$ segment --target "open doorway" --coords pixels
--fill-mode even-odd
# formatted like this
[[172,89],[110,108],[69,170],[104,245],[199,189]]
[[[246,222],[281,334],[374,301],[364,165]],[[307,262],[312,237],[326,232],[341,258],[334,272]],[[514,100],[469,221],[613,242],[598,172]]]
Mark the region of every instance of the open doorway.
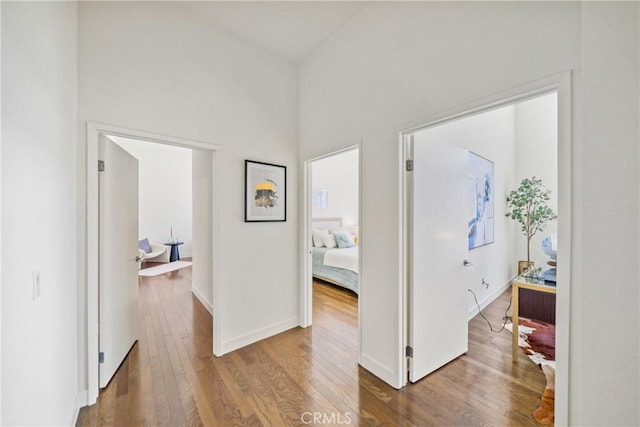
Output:
[[[182,257],[189,254],[199,267],[193,269],[193,278],[189,284],[192,292],[211,315],[213,308],[213,287],[215,272],[213,266],[219,250],[215,237],[219,229],[214,214],[218,202],[214,196],[215,151],[217,147],[202,143],[136,131],[89,123],[87,131],[88,147],[88,159],[91,164],[98,164],[98,168],[87,171],[88,191],[88,258],[87,321],[89,362],[87,366],[89,387],[88,401],[90,405],[97,400],[99,387],[105,383],[99,374],[99,358],[94,359],[90,355],[99,353],[100,343],[99,339],[103,314],[100,304],[103,270],[101,253],[104,249],[101,237],[118,229],[117,225],[109,230],[102,229],[100,220],[103,210],[100,205],[102,187],[98,183],[99,170],[104,170],[110,167],[108,162],[100,162],[103,148],[109,146],[116,147],[127,155],[131,156],[117,144],[106,139],[130,140],[130,144],[145,145],[170,151],[176,167],[176,147],[188,154],[184,167],[189,169],[184,186],[190,188],[178,188],[174,197],[169,197],[159,187],[152,198],[164,198],[189,212],[187,220],[189,225],[182,224],[183,229],[179,231],[170,225],[164,235],[160,232],[157,243],[167,246],[167,265],[179,262],[180,253],[176,251],[171,255],[170,249],[178,242],[182,242],[189,233],[198,237],[191,240],[191,253],[183,252]],[[132,174],[129,185],[126,180],[120,185],[128,195],[127,186],[136,188],[135,210],[131,209],[128,221],[134,215],[135,233],[131,232],[134,242],[134,253],[138,250],[135,243],[140,239],[138,234],[137,187]],[[189,194],[189,202],[175,199],[180,192]],[[123,263],[136,262],[141,257],[128,257],[128,251]],[[156,174],[167,168],[160,166]],[[191,278],[191,269],[189,265],[189,278]],[[134,158],[136,168],[138,163]]]
[[[557,223],[553,222],[532,241],[532,258],[544,274],[549,268],[550,254],[540,247],[540,240],[555,240],[553,258],[557,258],[558,269],[553,283],[540,279],[555,294],[555,280],[560,283],[552,311],[556,340],[554,364],[559,367],[554,380],[559,399],[556,420],[566,420],[568,371],[568,337],[570,273],[571,211],[570,193],[571,173],[570,148],[570,76],[564,73],[465,108],[402,133],[403,167],[404,256],[405,274],[407,370],[412,383],[468,351],[467,322],[481,309],[507,290],[518,274],[518,263],[527,253],[519,225],[507,213],[507,199],[525,178],[541,178],[550,195],[547,205],[557,214]],[[433,341],[442,344],[443,326],[461,326],[445,334],[454,349],[439,361],[424,354],[434,350]],[[482,183],[482,203],[492,202],[491,210],[478,209],[479,192],[469,197],[470,188],[476,191],[480,176]],[[509,344],[505,349],[505,370],[518,361],[509,356],[512,349]],[[486,165],[480,174],[469,172],[479,161]],[[458,209],[452,208],[451,199],[457,199]],[[459,187],[446,189],[456,179]],[[452,221],[456,211],[465,213]],[[439,320],[433,318],[434,313],[442,315]],[[455,255],[438,258],[439,254]]]
[[[181,261],[191,262],[194,242],[197,237],[192,231],[193,213],[193,196],[192,149],[114,136],[107,137],[138,160],[139,179],[138,184],[138,234],[141,269],[146,270],[166,264]],[[159,272],[164,270],[155,269]]]
[[360,201],[360,146],[353,146],[305,162],[306,181],[305,192],[305,211],[304,274],[301,304],[301,317],[305,326],[311,326],[315,301],[323,306],[328,305],[340,306],[342,311],[349,311],[357,317],[359,326],[359,296],[363,292],[359,273],[360,263],[361,220]]
[[[212,263],[207,263],[207,243],[211,241],[209,222],[212,215],[211,190],[211,165],[203,167],[194,160],[200,157],[212,159],[212,152],[198,152],[194,149],[106,134],[100,141],[101,160],[100,175],[100,252],[99,315],[100,333],[99,340],[100,362],[99,367],[100,387],[106,387],[136,341],[147,334],[149,326],[142,323],[137,309],[147,303],[140,300],[151,292],[138,292],[135,285],[142,289],[151,281],[161,282],[168,277],[173,281],[179,278],[189,283],[191,291],[211,315],[212,311],[210,281],[202,280],[211,276]],[[137,275],[133,276],[130,256],[134,235],[138,242]],[[196,266],[192,269],[195,248]]]

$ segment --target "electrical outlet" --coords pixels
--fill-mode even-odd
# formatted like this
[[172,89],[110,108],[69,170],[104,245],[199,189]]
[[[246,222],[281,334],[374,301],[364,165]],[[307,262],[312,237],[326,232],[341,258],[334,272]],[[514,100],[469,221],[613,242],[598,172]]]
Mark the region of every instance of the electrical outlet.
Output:
[[483,284],[485,288],[488,289],[489,287],[489,282],[488,282],[484,280],[486,279],[482,278],[482,286]]

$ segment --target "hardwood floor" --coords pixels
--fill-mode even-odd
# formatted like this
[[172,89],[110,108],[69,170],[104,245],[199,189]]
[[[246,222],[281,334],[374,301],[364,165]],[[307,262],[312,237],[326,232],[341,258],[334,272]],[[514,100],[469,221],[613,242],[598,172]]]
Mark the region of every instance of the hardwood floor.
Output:
[[[218,358],[212,356],[212,318],[191,293],[191,267],[160,276],[140,278],[140,308],[142,336],[107,387],[102,391],[96,405],[81,409],[77,426],[178,425],[232,426],[325,424],[437,426],[487,425],[512,426],[536,425],[531,416],[545,386],[541,370],[521,354],[520,364],[512,364],[510,333],[493,334],[479,315],[471,321],[469,327],[469,352],[421,381],[397,391],[357,365],[357,298],[353,293],[320,282],[314,283],[314,326],[305,329],[297,328]],[[508,291],[484,311],[493,324],[498,324],[508,303]]]

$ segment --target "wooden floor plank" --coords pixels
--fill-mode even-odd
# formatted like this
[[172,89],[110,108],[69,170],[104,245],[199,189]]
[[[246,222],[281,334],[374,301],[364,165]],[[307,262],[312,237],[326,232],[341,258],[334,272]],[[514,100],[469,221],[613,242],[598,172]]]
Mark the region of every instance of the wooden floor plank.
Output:
[[[163,425],[208,426],[262,426],[303,425],[314,416],[324,417],[324,423],[339,424],[349,420],[352,425],[424,426],[501,425],[536,426],[530,414],[537,407],[545,382],[541,371],[522,354],[517,365],[511,362],[511,337],[508,331],[496,334],[490,332],[485,321],[476,316],[469,324],[469,352],[423,379],[400,390],[395,390],[358,365],[357,296],[350,291],[320,282],[314,282],[314,326],[305,329],[296,328],[218,358],[212,355],[213,319],[191,292],[191,267],[158,276],[140,278],[140,339],[107,387],[101,391],[97,404],[80,410],[77,426]],[[508,290],[483,311],[496,326],[500,324],[509,300]]]

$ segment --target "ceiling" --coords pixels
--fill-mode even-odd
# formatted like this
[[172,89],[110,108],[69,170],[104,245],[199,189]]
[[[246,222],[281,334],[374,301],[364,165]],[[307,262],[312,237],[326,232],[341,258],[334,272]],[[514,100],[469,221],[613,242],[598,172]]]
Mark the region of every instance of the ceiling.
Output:
[[297,63],[305,59],[364,6],[365,1],[219,1],[206,1],[204,2],[190,2],[188,7],[201,17],[228,30],[241,38],[259,45],[276,54]]

